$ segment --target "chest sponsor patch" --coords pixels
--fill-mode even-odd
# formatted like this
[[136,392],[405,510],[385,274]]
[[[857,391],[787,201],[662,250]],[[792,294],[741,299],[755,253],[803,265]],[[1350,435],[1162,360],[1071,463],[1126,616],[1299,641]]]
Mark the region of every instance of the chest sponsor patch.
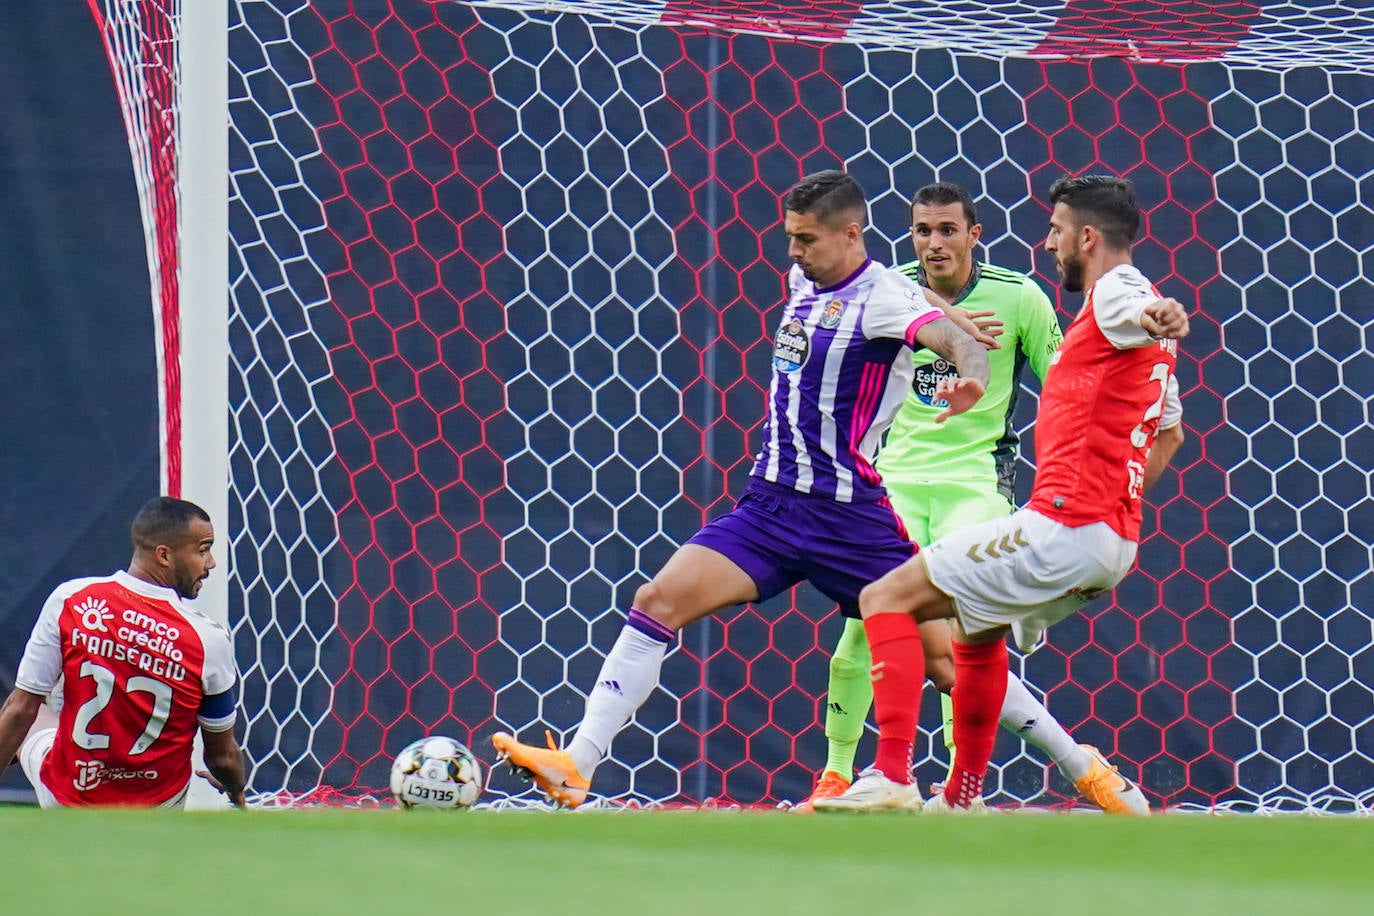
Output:
[[809,339],[805,328],[799,319],[794,318],[782,325],[776,336],[773,366],[775,370],[789,373],[798,371],[805,362],[809,353]]
[[929,406],[943,407],[948,406],[944,399],[935,400],[935,388],[942,379],[955,378],[958,374],[957,367],[952,363],[942,358],[937,358],[934,362],[916,366],[913,384],[913,388],[920,401]]

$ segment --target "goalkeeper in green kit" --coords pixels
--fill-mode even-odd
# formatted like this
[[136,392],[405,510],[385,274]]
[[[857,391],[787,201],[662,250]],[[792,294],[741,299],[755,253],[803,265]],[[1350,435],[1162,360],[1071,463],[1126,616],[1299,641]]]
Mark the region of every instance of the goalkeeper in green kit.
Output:
[[[1063,337],[1054,309],[1044,292],[1026,275],[974,260],[974,249],[981,232],[970,195],[960,186],[941,182],[922,187],[911,199],[912,233],[917,260],[897,268],[964,310],[999,339],[1000,349],[989,351],[991,377],[982,400],[965,414],[935,423],[944,406],[933,397],[941,378],[958,376],[956,367],[927,350],[915,351],[916,378],[879,454],[877,465],[894,507],[912,540],[923,546],[958,528],[1011,513],[1017,438],[1011,422],[1017,398],[1021,368],[1026,362],[1042,380]],[[1015,675],[1010,673],[1001,715],[1002,725],[1043,750],[1085,798],[1109,813],[1149,815],[1148,805],[1139,788],[1121,775],[1095,748],[1077,744]],[[855,753],[873,697],[870,675],[871,656],[861,619],[845,618],[845,628],[832,657],[826,715],[827,761],[811,797],[800,808],[808,811],[815,800],[842,794],[852,780]],[[952,745],[950,692],[955,678],[948,621],[941,620],[921,625],[927,675],[941,692],[946,746]]]

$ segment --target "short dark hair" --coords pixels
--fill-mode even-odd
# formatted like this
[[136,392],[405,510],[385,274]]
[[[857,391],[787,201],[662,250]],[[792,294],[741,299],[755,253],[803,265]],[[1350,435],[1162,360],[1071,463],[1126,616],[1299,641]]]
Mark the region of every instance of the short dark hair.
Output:
[[856,179],[841,170],[825,170],[805,176],[790,189],[784,200],[784,209],[800,214],[811,213],[827,223],[838,214],[852,215],[862,226],[868,221],[868,209],[865,191]]
[[198,519],[209,523],[210,517],[206,511],[194,503],[170,497],[160,496],[145,503],[134,517],[130,528],[131,540],[135,549],[151,550],[161,545],[178,546],[186,537],[192,521]]
[[1132,184],[1129,180],[1115,176],[1098,174],[1075,177],[1065,176],[1057,180],[1049,190],[1050,207],[1062,202],[1075,213],[1076,226],[1094,226],[1110,246],[1116,249],[1129,249],[1137,236],[1141,220],[1141,214]]
[[911,198],[910,208],[920,205],[925,206],[941,206],[959,203],[962,206],[969,228],[977,224],[976,212],[972,198],[962,186],[949,182],[938,181],[919,188]]

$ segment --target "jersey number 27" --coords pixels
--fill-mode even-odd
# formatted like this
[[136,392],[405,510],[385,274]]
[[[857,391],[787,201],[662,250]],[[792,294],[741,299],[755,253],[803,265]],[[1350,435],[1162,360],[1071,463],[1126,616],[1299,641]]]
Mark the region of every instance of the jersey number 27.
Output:
[[[93,720],[112,700],[116,687],[116,675],[108,669],[87,660],[82,663],[80,674],[82,678],[92,678],[97,692],[78,709],[73,729],[73,740],[79,746],[87,750],[107,749],[110,745],[110,735],[89,730]],[[153,698],[152,712],[141,734],[126,753],[131,757],[144,753],[154,744],[165,726],[171,710],[173,691],[170,684],[146,676],[136,675],[128,678],[124,691],[126,695],[141,692],[151,694]]]

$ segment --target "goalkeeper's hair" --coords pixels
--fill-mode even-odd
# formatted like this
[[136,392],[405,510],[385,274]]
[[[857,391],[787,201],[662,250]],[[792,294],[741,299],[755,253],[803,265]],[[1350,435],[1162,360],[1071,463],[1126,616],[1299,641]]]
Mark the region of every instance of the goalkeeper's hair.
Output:
[[910,207],[923,206],[940,206],[959,204],[962,208],[969,228],[977,224],[976,210],[971,196],[962,186],[949,182],[940,181],[925,185],[917,190],[911,199]]
[[844,172],[837,170],[825,170],[805,176],[790,189],[784,200],[784,209],[800,214],[813,214],[824,223],[831,223],[836,216],[841,216],[865,226],[868,220],[868,209],[865,191],[856,179]]
[[143,505],[133,519],[130,530],[132,544],[136,550],[151,551],[162,545],[177,547],[188,537],[191,523],[195,520],[210,521],[208,513],[198,505],[187,501],[170,497],[161,496],[153,499]]
[[1098,174],[1075,177],[1065,176],[1054,182],[1049,191],[1050,207],[1062,202],[1072,211],[1076,227],[1091,226],[1096,228],[1110,247],[1120,250],[1129,250],[1137,236],[1141,221],[1141,214],[1132,183],[1127,179],[1109,175]]

